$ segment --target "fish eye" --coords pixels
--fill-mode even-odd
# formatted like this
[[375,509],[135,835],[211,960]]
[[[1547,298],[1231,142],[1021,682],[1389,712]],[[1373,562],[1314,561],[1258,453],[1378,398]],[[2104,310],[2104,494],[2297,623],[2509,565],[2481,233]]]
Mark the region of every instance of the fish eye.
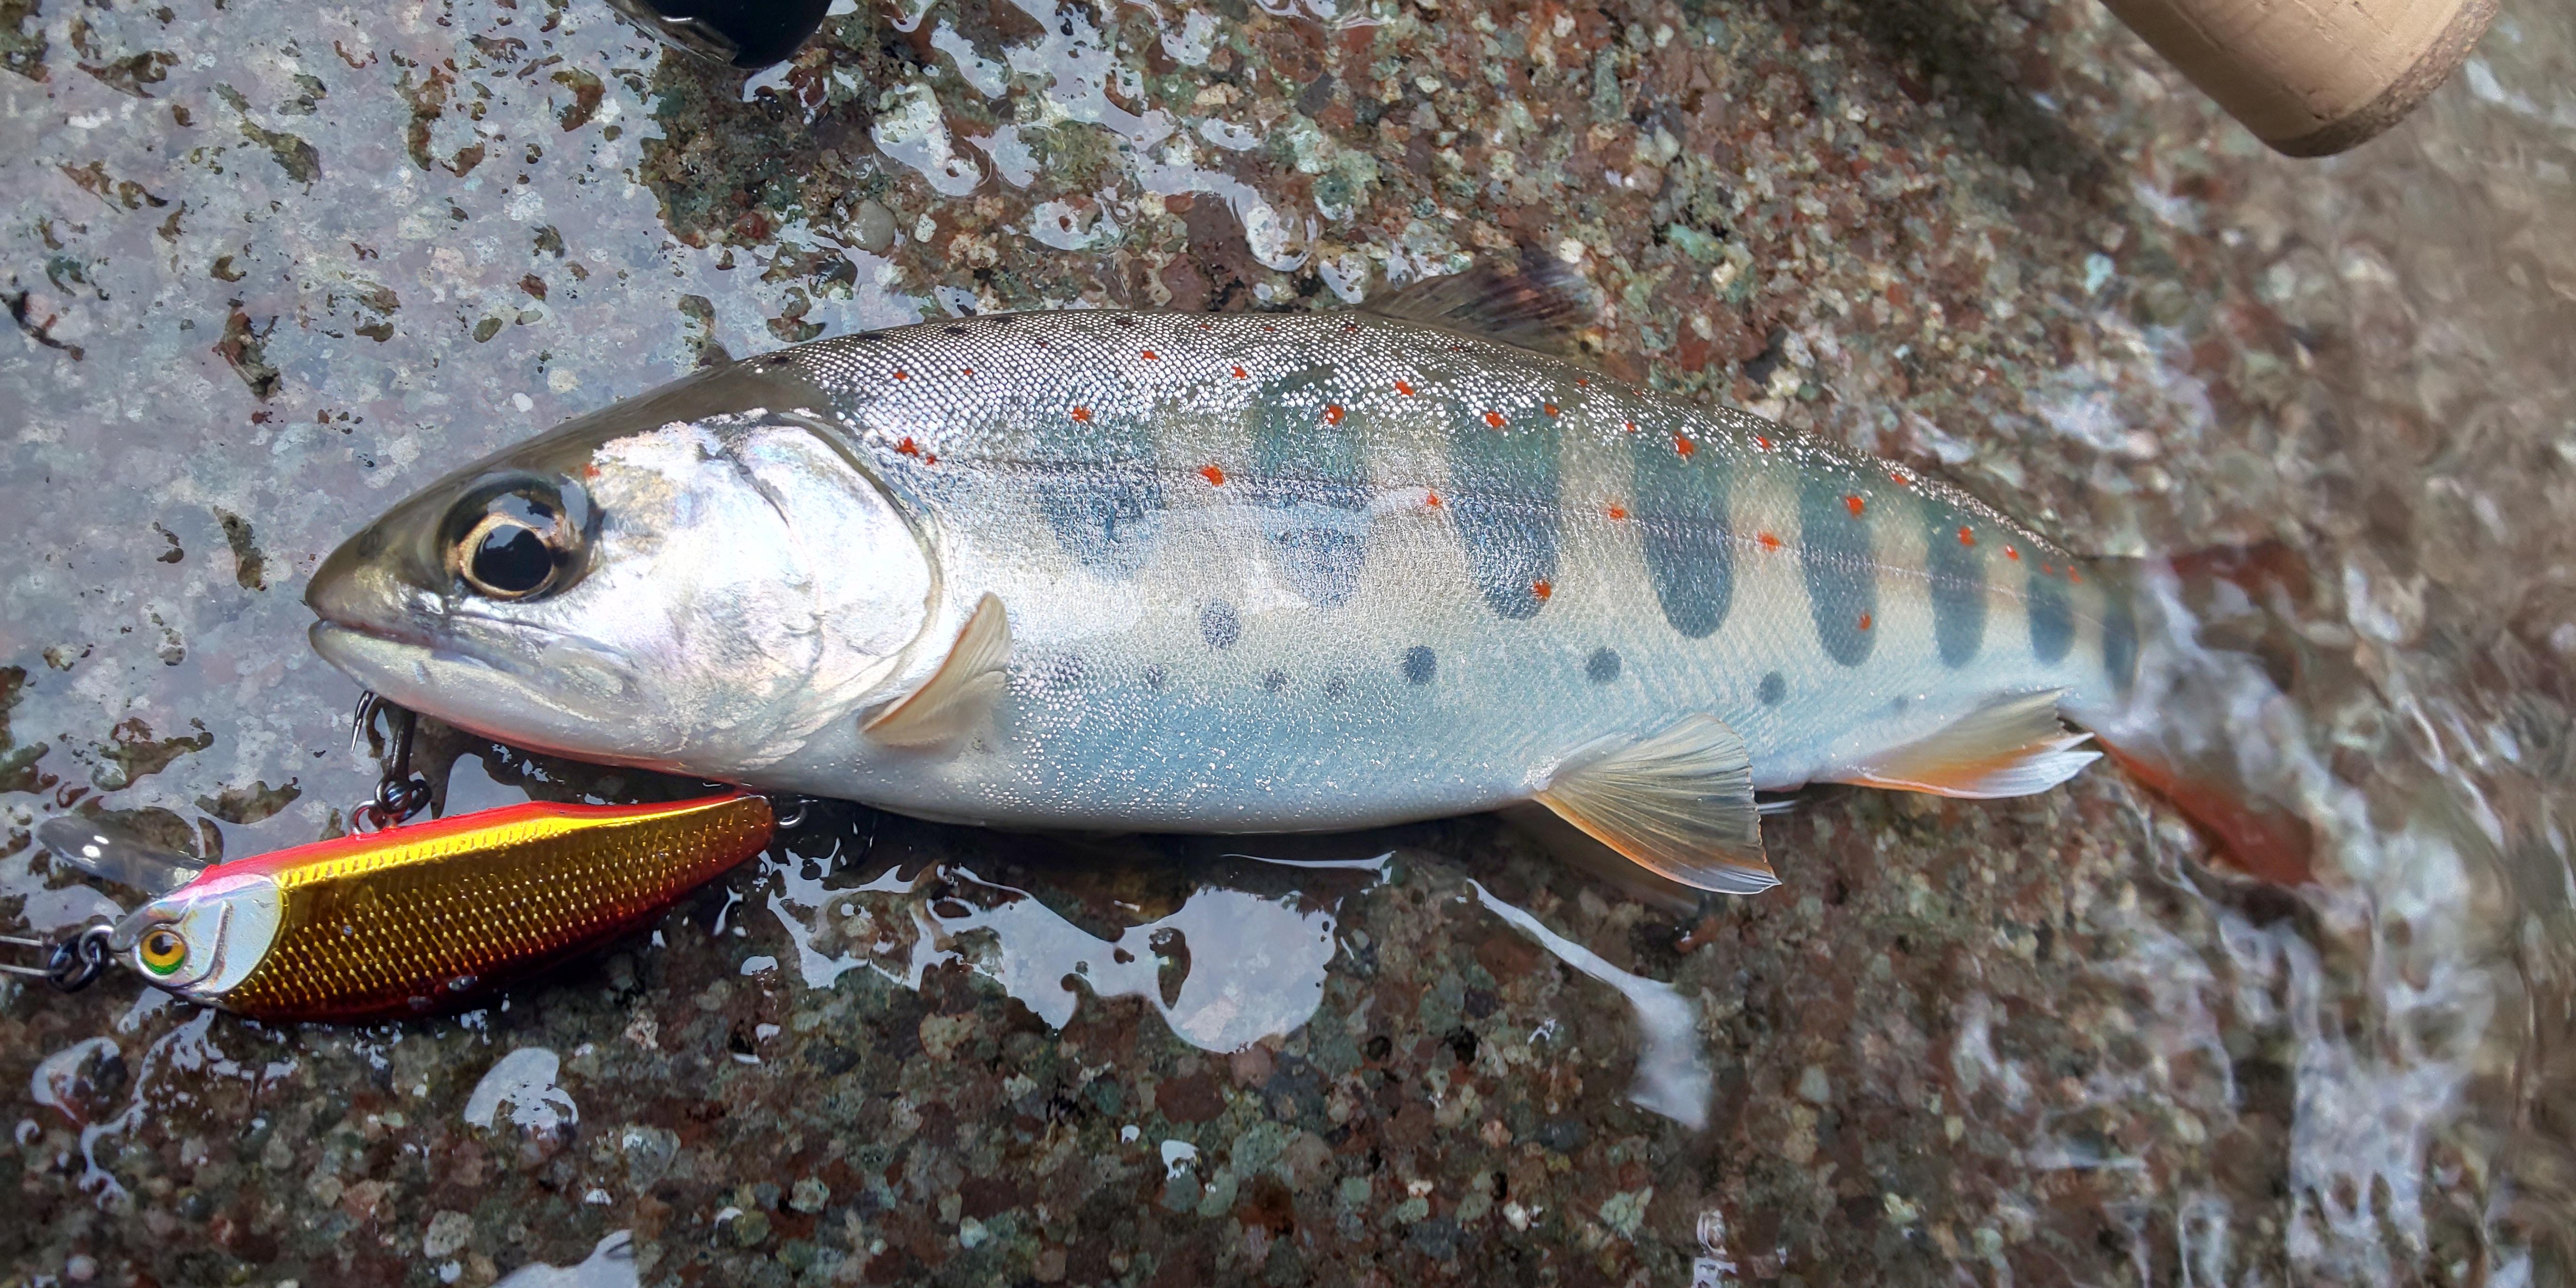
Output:
[[554,559],[540,531],[504,515],[489,515],[466,539],[461,566],[463,577],[477,590],[494,598],[517,599],[538,593],[554,576]]
[[458,507],[451,517],[450,530],[456,534],[449,547],[449,562],[456,577],[477,594],[499,600],[524,600],[557,590],[570,581],[580,536],[577,526],[568,520],[564,498],[556,489],[534,480],[518,479],[497,490],[481,490]]
[[138,958],[146,969],[156,974],[167,975],[178,969],[186,959],[187,947],[184,937],[172,927],[164,925],[154,927],[143,934],[137,946]]

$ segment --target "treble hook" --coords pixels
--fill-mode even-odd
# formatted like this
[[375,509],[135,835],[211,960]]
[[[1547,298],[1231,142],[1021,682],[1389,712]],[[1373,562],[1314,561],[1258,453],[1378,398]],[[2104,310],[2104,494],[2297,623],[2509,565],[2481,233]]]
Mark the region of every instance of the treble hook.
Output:
[[46,964],[40,968],[0,962],[0,973],[44,979],[61,993],[77,992],[99,979],[112,959],[111,938],[115,929],[107,923],[95,923],[64,940],[53,941],[17,936],[0,936],[0,944],[43,950]]
[[361,693],[353,717],[351,751],[357,751],[362,741],[371,741],[377,716],[385,717],[384,752],[378,757],[383,771],[374,798],[357,806],[349,813],[354,829],[368,834],[404,823],[428,807],[432,796],[429,782],[412,774],[411,757],[417,722],[416,712],[389,702],[371,690]]
[[774,825],[780,831],[794,830],[804,825],[811,816],[815,799],[805,796],[781,793],[774,793],[769,795]]

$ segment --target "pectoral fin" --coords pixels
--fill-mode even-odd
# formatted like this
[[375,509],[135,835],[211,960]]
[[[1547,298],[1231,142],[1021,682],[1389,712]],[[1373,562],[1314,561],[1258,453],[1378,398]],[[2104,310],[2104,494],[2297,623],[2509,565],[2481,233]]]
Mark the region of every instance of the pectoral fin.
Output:
[[1976,799],[2033,795],[2063,782],[2100,756],[2098,752],[2074,750],[2091,736],[2068,731],[2056,715],[2063,689],[2002,698],[1919,740],[1872,756],[1863,764],[1838,776],[1838,780],[1868,786]]
[[1757,893],[1779,883],[1763,854],[1748,751],[1741,737],[1723,722],[1703,714],[1691,714],[1649,737],[1607,740],[1575,754],[1557,768],[1535,799],[1571,824],[1635,862],[1673,880],[1702,889],[1735,894]]
[[946,742],[968,731],[987,714],[1004,691],[1012,641],[1006,610],[997,595],[984,594],[940,666],[920,688],[864,722],[861,729],[875,741],[896,746],[925,746]]

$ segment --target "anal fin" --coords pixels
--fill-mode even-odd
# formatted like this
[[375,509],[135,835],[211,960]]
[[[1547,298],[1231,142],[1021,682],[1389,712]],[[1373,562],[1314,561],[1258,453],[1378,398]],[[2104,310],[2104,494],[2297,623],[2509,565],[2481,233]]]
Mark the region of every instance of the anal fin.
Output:
[[1919,791],[1971,800],[2032,795],[2055,787],[2100,757],[2097,751],[2075,749],[2091,736],[2068,731],[2056,714],[2064,689],[1999,698],[1926,737],[1877,754],[1835,777],[1839,781],[1885,789]]
[[1004,690],[1012,640],[1006,609],[997,595],[984,593],[941,665],[921,687],[862,723],[863,732],[878,742],[896,746],[926,746],[946,742],[966,732],[988,712]]
[[1633,861],[1667,878],[1701,889],[1734,894],[1755,894],[1779,883],[1764,856],[1751,779],[1750,754],[1740,736],[1716,718],[1694,712],[1651,736],[1605,740],[1570,756],[1534,798],[1569,823]]

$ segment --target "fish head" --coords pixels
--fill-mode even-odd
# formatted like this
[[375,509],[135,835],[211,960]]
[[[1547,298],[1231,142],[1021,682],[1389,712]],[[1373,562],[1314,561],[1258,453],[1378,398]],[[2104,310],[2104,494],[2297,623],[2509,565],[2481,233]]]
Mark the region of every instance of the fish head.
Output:
[[110,944],[128,955],[134,968],[153,984],[199,1002],[214,1003],[249,975],[267,955],[280,927],[281,896],[277,881],[263,873],[240,873],[201,880],[143,906],[120,922]]
[[389,701],[505,743],[592,760],[743,782],[798,749],[822,727],[873,698],[927,623],[933,586],[929,550],[902,508],[817,416],[755,407],[664,418],[673,400],[660,393],[592,415],[454,473],[401,502],[331,554],[315,572],[305,597],[319,618],[310,640],[325,659]]

